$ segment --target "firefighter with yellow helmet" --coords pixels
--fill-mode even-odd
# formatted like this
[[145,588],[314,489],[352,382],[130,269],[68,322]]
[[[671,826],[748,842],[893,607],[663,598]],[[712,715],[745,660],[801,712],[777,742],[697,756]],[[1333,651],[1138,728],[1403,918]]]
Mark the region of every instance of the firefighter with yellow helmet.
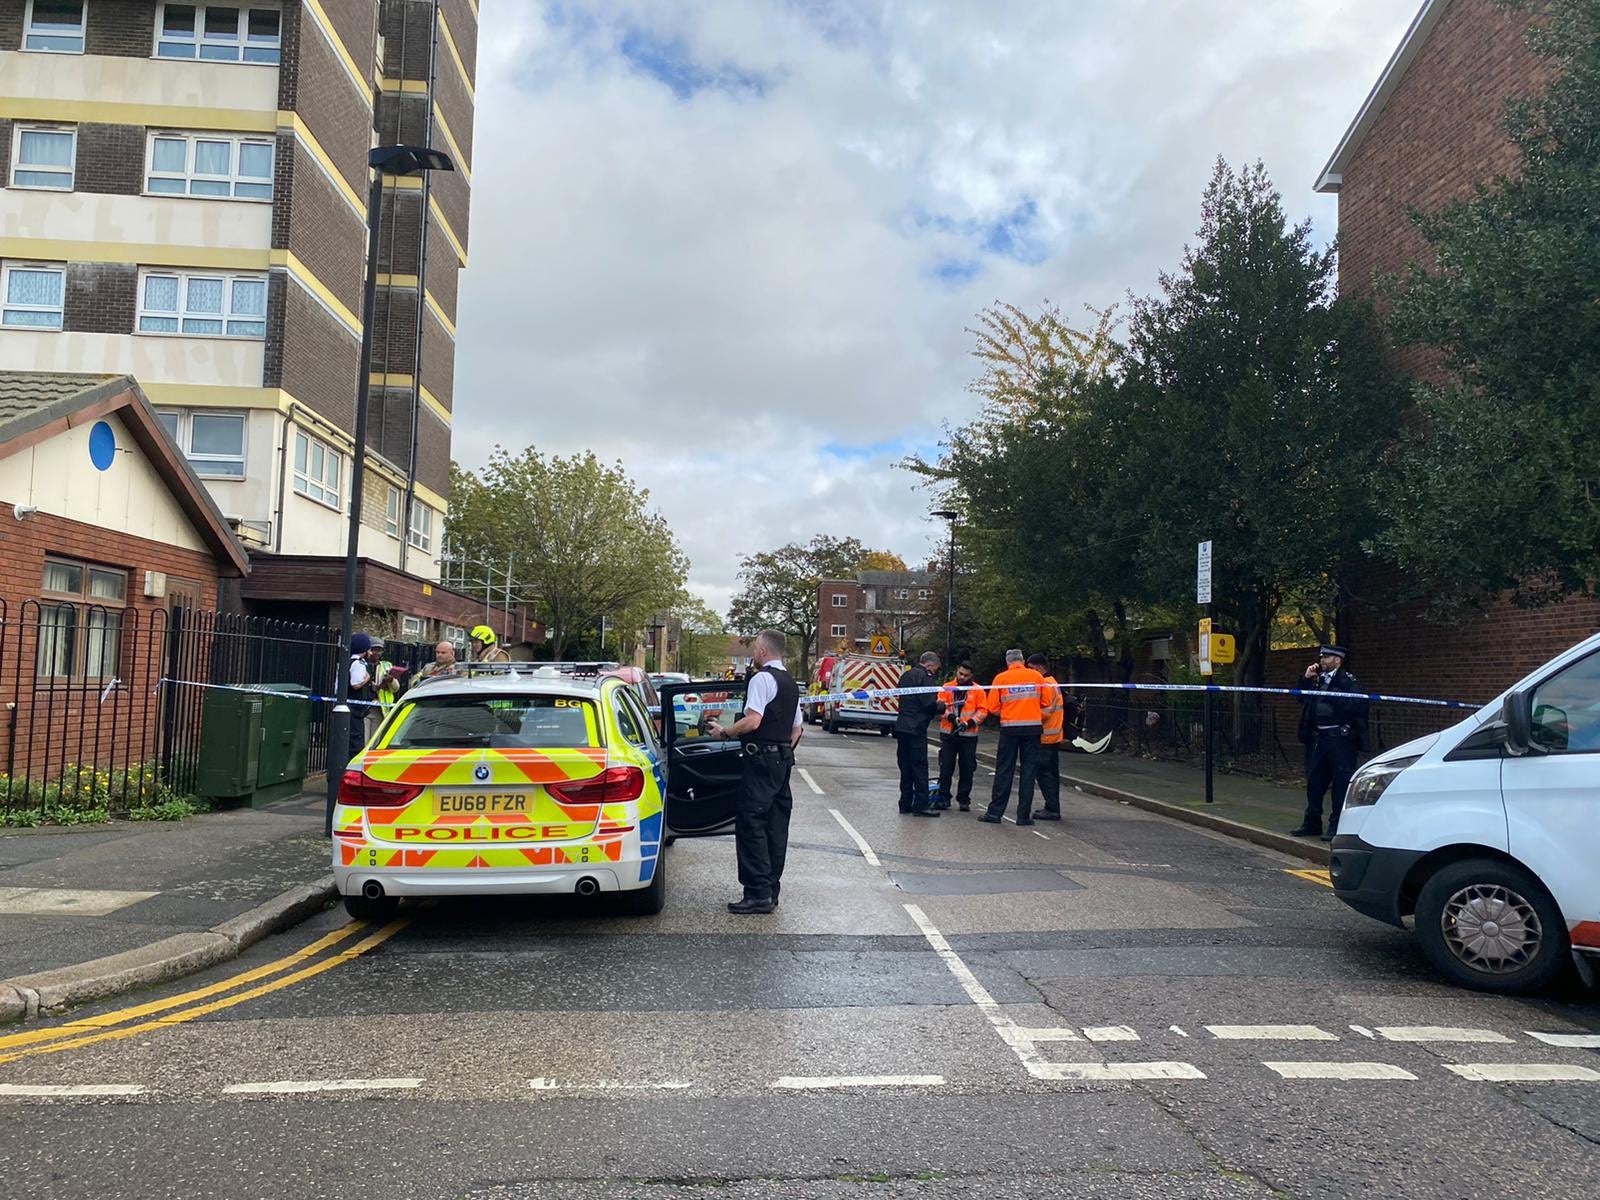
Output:
[[472,662],[510,662],[510,655],[497,641],[495,633],[488,625],[480,624],[472,629],[469,634],[473,649]]

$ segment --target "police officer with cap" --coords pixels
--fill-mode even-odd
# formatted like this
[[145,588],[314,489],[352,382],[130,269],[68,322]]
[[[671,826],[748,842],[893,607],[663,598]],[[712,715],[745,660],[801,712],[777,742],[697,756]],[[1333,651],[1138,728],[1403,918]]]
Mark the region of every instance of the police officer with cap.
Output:
[[[1290,832],[1292,836],[1317,837],[1330,842],[1335,832],[1348,785],[1356,767],[1358,754],[1366,746],[1368,705],[1365,696],[1349,697],[1322,693],[1353,693],[1362,691],[1356,677],[1344,668],[1346,650],[1338,645],[1322,645],[1318,662],[1308,666],[1304,677],[1299,739],[1307,748],[1307,806],[1301,826]],[[1322,798],[1331,787],[1327,833],[1323,833]]]
[[794,750],[802,733],[798,685],[782,663],[787,640],[781,631],[766,629],[756,636],[753,647],[754,668],[747,687],[744,716],[727,727],[713,721],[707,727],[711,738],[741,740],[743,752],[741,788],[735,823],[736,850],[742,898],[727,905],[730,912],[741,915],[771,913],[777,907],[787,848],[792,800],[790,777],[794,762]]

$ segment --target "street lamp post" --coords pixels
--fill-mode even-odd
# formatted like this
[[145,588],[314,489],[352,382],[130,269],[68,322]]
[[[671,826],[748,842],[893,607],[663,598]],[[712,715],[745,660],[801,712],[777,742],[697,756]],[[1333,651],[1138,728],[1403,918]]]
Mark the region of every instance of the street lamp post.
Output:
[[953,510],[940,510],[930,513],[932,517],[946,520],[949,524],[948,574],[947,589],[947,631],[945,665],[947,669],[953,667],[953,607],[955,576],[955,530],[959,514]]
[[378,249],[383,185],[385,175],[410,176],[437,170],[454,171],[454,163],[445,152],[422,146],[389,145],[372,148],[367,157],[372,176],[369,188],[367,220],[368,240],[364,289],[350,498],[334,710],[329,728],[325,835],[331,836],[335,802],[350,752],[352,714],[349,703],[349,669],[342,656],[348,652],[353,630],[354,606],[364,481],[365,445],[369,406]]

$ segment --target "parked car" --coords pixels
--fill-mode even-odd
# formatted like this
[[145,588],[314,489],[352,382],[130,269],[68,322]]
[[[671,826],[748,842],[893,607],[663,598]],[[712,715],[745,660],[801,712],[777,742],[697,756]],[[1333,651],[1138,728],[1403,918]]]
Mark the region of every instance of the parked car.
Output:
[[1385,752],[1363,766],[1352,779],[1332,847],[1330,873],[1337,896],[1369,916],[1403,927],[1408,918],[1427,956],[1444,976],[1464,986],[1506,994],[1542,989],[1571,961],[1592,986],[1600,956],[1600,634],[1544,664],[1464,722]]

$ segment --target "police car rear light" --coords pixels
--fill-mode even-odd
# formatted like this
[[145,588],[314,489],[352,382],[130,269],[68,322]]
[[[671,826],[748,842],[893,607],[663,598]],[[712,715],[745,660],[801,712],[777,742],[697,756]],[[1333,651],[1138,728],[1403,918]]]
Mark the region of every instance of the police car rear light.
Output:
[[561,802],[576,804],[618,803],[637,800],[643,795],[644,775],[642,769],[632,766],[610,767],[599,775],[586,780],[547,785],[547,789]]
[[390,782],[371,779],[359,770],[347,770],[343,777],[339,793],[339,804],[363,807],[401,807],[415,799],[423,790],[422,785]]

